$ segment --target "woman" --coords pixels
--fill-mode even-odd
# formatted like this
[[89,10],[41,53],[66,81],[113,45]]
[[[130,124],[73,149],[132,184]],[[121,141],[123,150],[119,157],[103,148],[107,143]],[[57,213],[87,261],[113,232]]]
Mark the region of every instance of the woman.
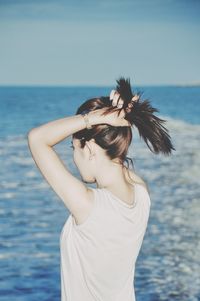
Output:
[[[109,97],[98,97],[87,100],[78,108],[76,115],[53,121],[33,129],[28,133],[28,141],[31,152],[36,164],[47,181],[64,203],[67,208],[71,213],[63,227],[60,237],[61,265],[61,301],[135,301],[134,282],[135,263],[140,250],[147,226],[150,210],[150,196],[146,184],[135,172],[124,165],[130,159],[126,155],[132,139],[132,126],[136,127],[150,150],[156,154],[161,152],[168,155],[173,148],[167,129],[161,124],[165,121],[152,114],[158,110],[152,107],[148,101],[141,101],[141,95],[133,94],[129,80],[121,77],[117,82],[116,90],[112,90]],[[82,178],[82,181],[72,175],[63,164],[53,149],[53,145],[72,135],[73,158]],[[88,187],[83,183],[97,183],[97,188]]]

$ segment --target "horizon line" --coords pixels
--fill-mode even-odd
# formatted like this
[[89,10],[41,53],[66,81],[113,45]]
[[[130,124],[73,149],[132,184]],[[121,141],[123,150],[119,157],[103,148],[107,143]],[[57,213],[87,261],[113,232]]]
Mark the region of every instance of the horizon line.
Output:
[[[29,87],[38,88],[36,87],[53,88],[72,87],[79,87],[84,88],[91,87],[98,88],[111,87],[115,85],[113,84],[106,85],[90,84],[0,84],[0,87]],[[200,82],[195,82],[197,83],[177,83],[171,84],[173,83],[157,84],[135,84],[130,86],[147,87],[148,87],[175,86],[180,86],[185,87],[192,86],[200,86]]]

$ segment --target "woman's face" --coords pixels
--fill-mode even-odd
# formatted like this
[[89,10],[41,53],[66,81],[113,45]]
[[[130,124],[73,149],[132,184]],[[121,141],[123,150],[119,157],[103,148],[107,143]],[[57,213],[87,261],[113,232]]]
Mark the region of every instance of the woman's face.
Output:
[[87,183],[93,183],[96,181],[94,175],[93,177],[92,168],[94,164],[92,164],[93,158],[92,159],[92,160],[89,159],[91,155],[91,151],[87,144],[85,144],[84,148],[81,148],[80,144],[80,140],[74,138],[71,143],[72,143],[73,151],[73,158],[74,162],[77,167],[79,171],[83,181]]

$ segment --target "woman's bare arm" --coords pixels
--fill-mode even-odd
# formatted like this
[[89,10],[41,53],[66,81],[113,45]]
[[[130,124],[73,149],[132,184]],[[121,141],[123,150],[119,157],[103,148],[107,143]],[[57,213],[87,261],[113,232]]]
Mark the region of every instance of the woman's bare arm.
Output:
[[[84,183],[70,173],[53,148],[53,146],[76,132],[85,128],[86,126],[82,115],[78,115],[67,117],[49,122],[33,129],[28,134],[28,144],[33,158],[41,173],[52,188],[61,199],[69,210],[77,219],[85,213],[91,205],[93,193]],[[98,121],[91,113],[90,118],[90,123],[95,125]]]

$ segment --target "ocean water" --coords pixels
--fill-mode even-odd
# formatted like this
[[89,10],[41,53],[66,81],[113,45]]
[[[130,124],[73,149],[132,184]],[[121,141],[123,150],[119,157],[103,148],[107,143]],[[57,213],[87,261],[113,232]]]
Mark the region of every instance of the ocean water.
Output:
[[[27,142],[27,134],[30,129],[46,122],[75,114],[76,109],[85,100],[93,97],[109,95],[111,87],[0,87],[0,239],[0,301],[33,301],[37,300],[46,301],[60,301],[60,262],[59,239],[61,230],[69,214],[68,210],[42,177],[31,156]],[[165,300],[196,301],[200,300],[200,189],[199,185],[200,169],[200,87],[172,87],[140,87],[135,89],[144,91],[143,98],[148,98],[159,111],[156,115],[166,120],[165,126],[169,129],[173,144],[176,149],[171,156],[157,155],[152,154],[138,135],[137,130],[133,129],[133,140],[128,155],[133,159],[135,171],[147,181],[150,191],[152,204],[149,222],[141,250],[136,264],[135,281],[135,290],[137,301],[154,301]],[[73,163],[72,150],[69,146],[70,138],[55,146],[55,149],[71,172],[79,178],[80,177]]]

